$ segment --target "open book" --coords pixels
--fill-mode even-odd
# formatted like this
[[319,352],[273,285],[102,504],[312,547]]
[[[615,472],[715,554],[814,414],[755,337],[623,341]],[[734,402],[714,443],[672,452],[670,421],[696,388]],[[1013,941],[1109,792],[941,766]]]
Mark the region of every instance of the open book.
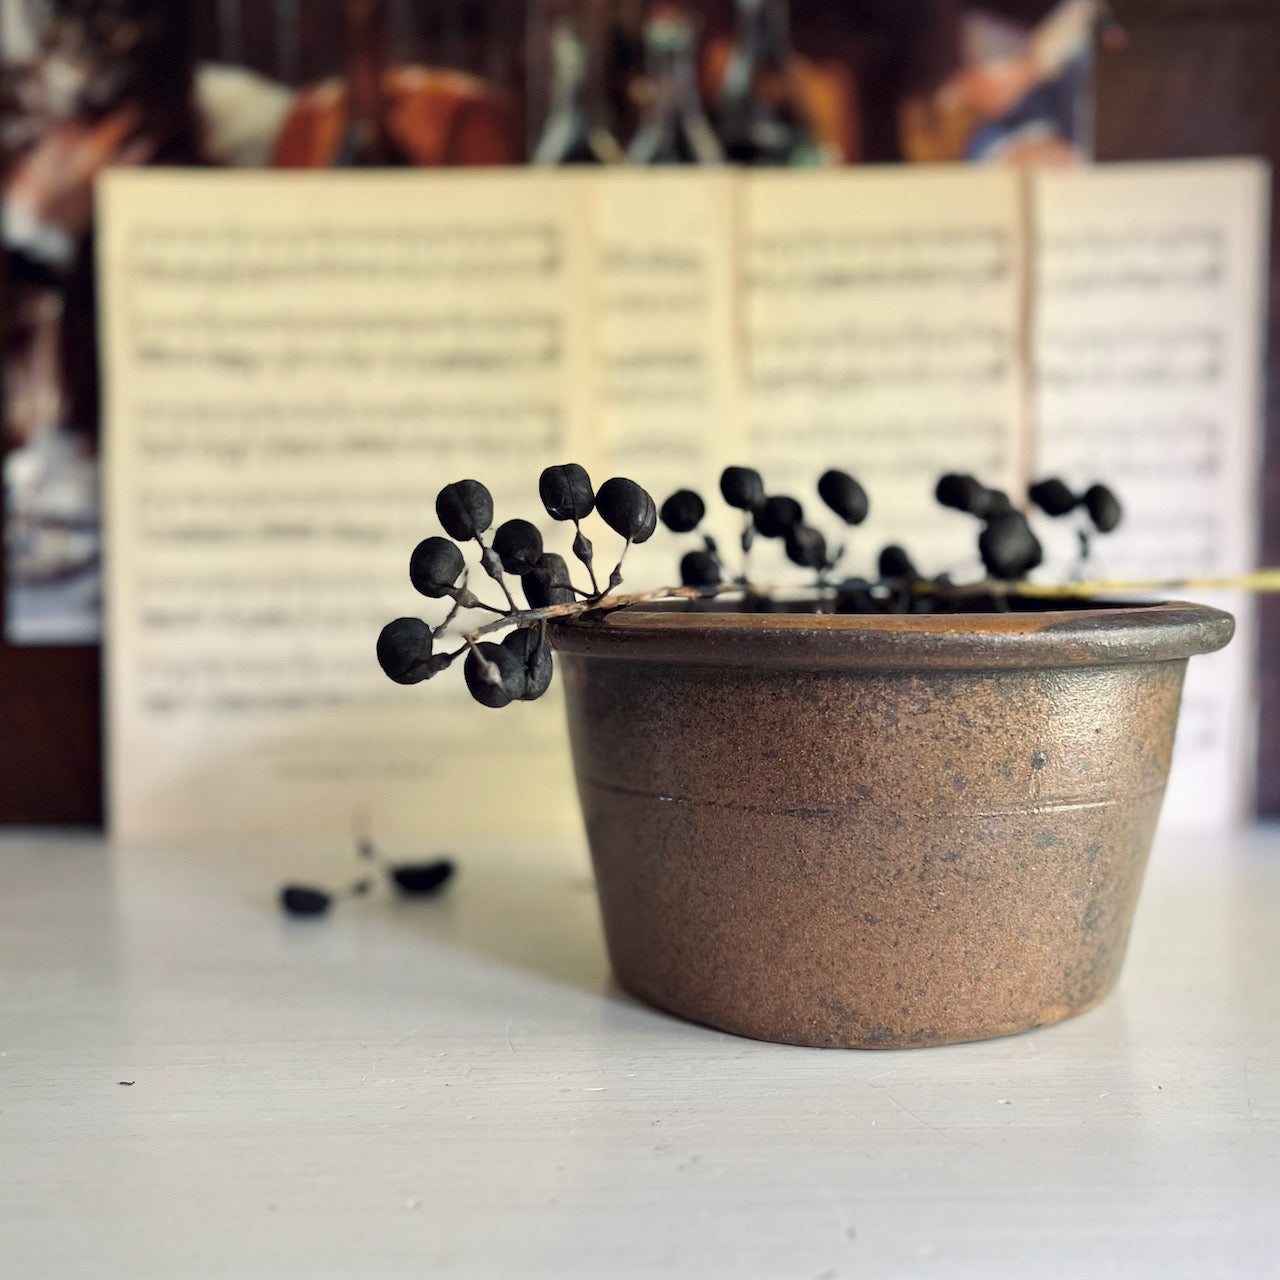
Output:
[[[447,481],[474,475],[492,488],[499,520],[521,515],[545,526],[536,477],[548,462],[582,461],[596,480],[630,474],[661,500],[678,486],[699,488],[717,513],[716,476],[728,462],[759,466],[771,491],[808,497],[827,466],[853,471],[871,493],[872,516],[850,541],[847,570],[869,574],[885,541],[902,541],[925,572],[977,573],[975,524],[933,502],[937,474],[960,469],[1020,496],[1028,479],[1054,472],[1078,487],[1104,479],[1126,502],[1127,524],[1097,545],[1096,575],[1219,574],[1251,567],[1267,171],[1250,161],[1090,169],[1037,175],[969,168],[764,172],[703,171],[296,174],[139,171],[111,173],[100,186],[108,561],[109,815],[122,840],[345,837],[357,812],[383,837],[559,839],[579,829],[560,707],[554,697],[493,712],[471,703],[457,674],[406,690],[384,680],[372,649],[384,621],[431,608],[407,583],[408,552],[436,528],[432,499]],[[1250,765],[1251,630],[1246,600],[1228,600],[1244,624],[1234,646],[1192,670],[1167,820],[1224,823],[1245,813]],[[671,582],[686,544],[662,532],[628,557],[628,586]],[[1069,574],[1075,540],[1039,525],[1052,553],[1047,573]],[[753,559],[753,578],[783,582],[790,568],[772,545]]]

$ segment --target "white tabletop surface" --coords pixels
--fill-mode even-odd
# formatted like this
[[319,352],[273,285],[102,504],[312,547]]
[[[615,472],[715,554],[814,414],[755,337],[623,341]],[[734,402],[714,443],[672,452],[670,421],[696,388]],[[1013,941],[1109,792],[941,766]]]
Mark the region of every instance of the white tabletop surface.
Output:
[[125,853],[88,839],[7,836],[0,840],[0,1276],[239,1277],[797,1277],[1116,1277],[1124,1280],[1280,1276],[1280,832],[1157,845],[1120,989],[1096,1011],[1048,1030],[983,1044],[894,1052],[810,1050],[756,1043],[684,1023],[636,1003],[610,986],[590,882],[581,856],[512,857],[459,849],[460,875],[439,902],[359,901],[318,923],[281,919],[273,895],[282,876],[336,882],[355,866],[346,851]]

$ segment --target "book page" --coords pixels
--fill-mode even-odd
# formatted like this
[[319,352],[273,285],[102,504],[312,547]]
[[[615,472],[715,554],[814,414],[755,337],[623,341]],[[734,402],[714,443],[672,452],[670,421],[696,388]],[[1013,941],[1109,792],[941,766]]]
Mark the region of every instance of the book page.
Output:
[[[1268,172],[1260,162],[1234,161],[1047,171],[1035,177],[1035,214],[1038,243],[1035,342],[1038,473],[1061,476],[1079,492],[1098,480],[1114,488],[1125,506],[1125,521],[1112,536],[1095,538],[1087,577],[1148,578],[1238,574],[1254,567],[1261,394],[1260,380]],[[1236,613],[1238,634],[1226,651],[1191,661],[1163,821],[1169,826],[1216,825],[1243,819],[1250,810],[1253,738],[1253,611],[1248,596],[1194,597]],[[1061,528],[1049,531],[1046,577],[1069,577],[1075,567],[1075,532]]]
[[[497,522],[517,515],[545,523],[536,492],[542,466],[592,454],[588,217],[582,182],[565,174],[225,174],[176,172],[112,173],[100,187],[107,413],[109,804],[112,833],[125,840],[343,836],[363,820],[377,837],[416,836],[446,842],[483,828],[487,838],[557,836],[580,831],[559,696],[494,711],[471,702],[458,669],[411,689],[392,685],[377,668],[373,647],[382,624],[404,614],[439,622],[442,610],[409,587],[408,555],[419,540],[439,531],[433,498],[445,482],[474,475],[493,489]],[[480,597],[499,602],[497,586],[475,568],[470,580]]]
[[[738,230],[737,217],[742,179],[729,171],[651,168],[609,173],[593,185],[598,273],[596,281],[600,344],[600,439],[604,466],[646,486],[659,504],[679,488],[694,488],[707,500],[707,530],[731,538],[736,525],[718,495],[718,478],[725,465],[744,458],[741,349],[737,339]],[[694,534],[677,540],[663,532],[627,553],[627,582],[637,587],[665,585],[675,581],[681,555],[702,545]]]
[[[878,550],[889,540],[904,544],[922,572],[975,572],[977,528],[971,519],[938,507],[932,494],[943,471],[972,472],[987,484],[1016,491],[1023,482],[1023,191],[1021,175],[1010,171],[942,167],[753,175],[745,195],[745,311],[749,366],[749,429],[752,454],[771,492],[790,493],[830,537],[840,538],[838,521],[822,509],[814,490],[819,475],[834,466],[859,478],[870,496],[870,516],[851,536],[843,571],[873,576]],[[770,581],[788,573],[779,546],[760,546],[758,580]]]

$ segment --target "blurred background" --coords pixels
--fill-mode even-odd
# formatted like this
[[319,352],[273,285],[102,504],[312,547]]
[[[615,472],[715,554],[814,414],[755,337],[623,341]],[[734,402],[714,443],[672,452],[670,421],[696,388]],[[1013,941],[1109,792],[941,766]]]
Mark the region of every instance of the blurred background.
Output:
[[[794,165],[925,163],[1063,164],[1222,155],[1280,156],[1280,16],[1272,0],[1135,0],[1106,7],[1089,0],[709,0],[678,5],[624,0],[71,0],[0,0],[0,144],[4,167],[4,632],[0,652],[0,823],[101,823],[100,561],[97,470],[99,406],[95,330],[92,180],[107,165],[299,168],[612,163]],[[1258,807],[1280,815],[1280,616],[1263,604]],[[1280,458],[1273,361],[1269,361],[1266,461],[1259,518],[1264,564],[1280,561]]]

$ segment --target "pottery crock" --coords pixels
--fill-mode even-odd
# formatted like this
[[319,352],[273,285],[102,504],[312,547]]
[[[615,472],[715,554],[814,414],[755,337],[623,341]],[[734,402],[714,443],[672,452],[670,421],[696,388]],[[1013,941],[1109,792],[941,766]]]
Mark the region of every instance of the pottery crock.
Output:
[[1166,781],[1187,658],[1226,645],[1235,626],[1229,614],[1198,605],[1169,604],[990,614],[877,616],[626,610],[552,627],[565,688],[576,775],[596,875],[609,954],[619,982],[640,998],[690,1019],[746,1036],[801,1045],[894,1048],[990,1038],[1042,1026],[1086,1010],[1108,993],[1120,969]]

